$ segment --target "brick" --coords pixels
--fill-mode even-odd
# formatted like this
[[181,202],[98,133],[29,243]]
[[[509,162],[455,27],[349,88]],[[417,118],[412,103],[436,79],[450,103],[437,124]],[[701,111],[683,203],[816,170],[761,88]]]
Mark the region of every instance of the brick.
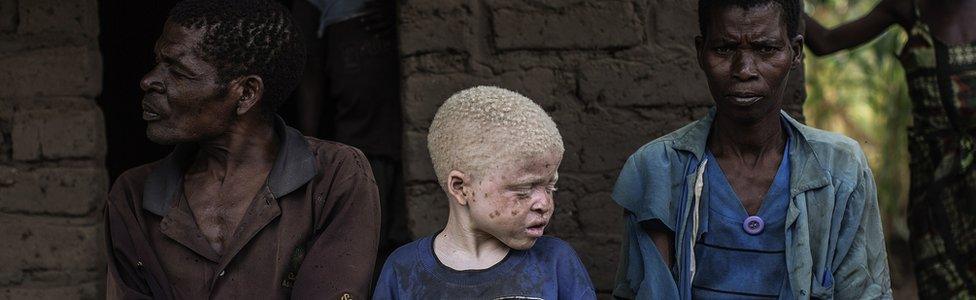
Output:
[[99,158],[103,156],[105,151],[104,147],[105,143],[103,119],[99,108],[90,101],[85,105],[80,107],[30,108],[22,109],[15,112],[11,136],[13,145],[13,156],[14,160],[28,161],[40,159],[79,158]]
[[98,94],[101,88],[101,58],[95,47],[62,47],[58,48],[42,49],[0,56],[0,97],[9,96],[82,96],[93,97]]
[[428,128],[438,107],[449,97],[461,89],[481,84],[490,84],[489,80],[465,74],[440,74],[436,75],[420,74],[407,78],[403,85],[403,116],[408,127]]
[[410,77],[405,81],[403,90],[404,96],[403,109],[406,123],[420,128],[428,128],[438,108],[448,97],[461,90],[478,85],[494,85],[518,92],[533,100],[549,111],[565,106],[559,103],[574,100],[573,91],[575,87],[571,79],[563,78],[553,70],[540,68],[535,68],[527,70],[507,72],[493,78],[484,78],[461,73],[443,74],[420,74]]
[[437,181],[436,175],[431,162],[427,146],[427,134],[424,132],[406,131],[403,151],[404,161],[404,180],[409,182],[412,181]]
[[579,2],[574,5],[557,9],[534,8],[531,1],[526,1],[522,9],[507,8],[515,5],[512,1],[495,1],[491,22],[495,34],[494,41],[497,48],[503,50],[528,49],[597,49],[631,47],[640,44],[643,39],[643,30],[631,3],[622,1],[595,1]]
[[91,215],[102,202],[107,192],[107,175],[105,170],[101,168],[44,168],[27,171],[19,171],[15,169],[0,167],[0,211],[10,213],[47,214],[73,216],[82,216]]
[[87,283],[69,286],[43,287],[13,287],[0,289],[0,299],[35,299],[39,300],[50,299],[54,300],[67,299],[97,299],[101,297],[99,292],[101,283],[96,282]]
[[418,184],[406,187],[406,202],[408,227],[414,237],[420,237],[430,235],[443,228],[446,223],[449,209],[448,199],[445,193],[435,181],[430,183]]
[[18,32],[22,34],[57,33],[69,35],[80,35],[95,38],[98,33],[98,14],[96,0],[20,0],[19,5],[19,23]]
[[618,107],[668,105],[708,105],[712,103],[704,76],[699,70],[693,70],[688,66],[697,66],[693,57],[677,57],[670,61],[654,61],[650,63],[644,63],[616,60],[606,60],[591,62],[580,67],[579,84],[581,99],[586,102]]
[[63,270],[86,271],[99,270],[104,267],[100,247],[101,232],[99,226],[66,226],[46,224],[33,220],[24,220],[4,217],[0,222],[0,226],[5,229],[0,232],[0,240],[11,242],[18,247],[0,247],[0,270]]
[[476,37],[472,22],[473,18],[470,8],[462,1],[411,1],[401,7],[398,27],[400,38],[400,49],[402,54],[407,55],[435,52],[466,52],[465,40]]
[[650,1],[650,7],[648,10],[650,14],[648,33],[650,42],[662,46],[671,46],[676,44],[694,47],[694,37],[699,35],[699,28],[697,22],[697,1],[677,0],[659,0],[657,1]]

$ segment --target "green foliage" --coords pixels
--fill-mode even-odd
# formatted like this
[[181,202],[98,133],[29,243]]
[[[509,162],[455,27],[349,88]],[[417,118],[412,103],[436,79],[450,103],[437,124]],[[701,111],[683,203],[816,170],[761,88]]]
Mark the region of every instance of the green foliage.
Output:
[[[906,128],[911,120],[911,102],[908,96],[904,71],[896,57],[907,36],[899,26],[892,26],[887,32],[872,42],[851,51],[845,51],[825,57],[816,57],[808,51],[806,55],[806,80],[808,95],[804,107],[804,113],[809,124],[816,127],[843,133],[859,141],[869,160],[877,181],[879,201],[888,238],[907,239],[906,214],[909,178]],[[806,12],[825,26],[831,28],[864,15],[876,5],[879,0],[818,0],[806,2]]]

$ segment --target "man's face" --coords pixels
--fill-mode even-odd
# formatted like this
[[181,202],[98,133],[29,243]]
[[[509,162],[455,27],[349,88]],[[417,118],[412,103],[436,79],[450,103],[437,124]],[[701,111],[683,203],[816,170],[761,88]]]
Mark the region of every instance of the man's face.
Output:
[[790,39],[778,4],[771,3],[747,9],[733,5],[725,5],[713,6],[710,11],[711,21],[707,28],[706,36],[696,39],[699,63],[707,78],[710,91],[719,111],[735,120],[750,123],[755,122],[770,114],[778,113],[781,107],[789,70],[799,63],[799,54],[801,37]]
[[192,30],[173,23],[167,22],[154,50],[157,58],[157,65],[146,74],[139,84],[145,93],[142,102],[143,111],[142,116],[147,122],[147,135],[150,140],[162,144],[173,144],[200,141],[216,137],[226,132],[235,118],[236,100],[227,93],[226,87],[220,84],[217,71],[214,66],[204,61],[200,54],[199,44],[204,34],[204,30]]
[[543,233],[552,215],[554,208],[553,194],[558,177],[557,170],[562,158],[561,153],[549,153],[518,160],[514,163],[506,163],[485,171],[485,178],[472,185],[474,194],[468,202],[470,217],[476,228],[493,236],[511,248],[522,250],[530,248]]

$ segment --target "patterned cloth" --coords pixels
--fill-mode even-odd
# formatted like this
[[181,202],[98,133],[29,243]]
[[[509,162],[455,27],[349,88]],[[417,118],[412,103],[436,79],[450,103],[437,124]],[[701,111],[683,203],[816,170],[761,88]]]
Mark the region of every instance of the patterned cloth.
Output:
[[970,299],[976,297],[976,210],[976,171],[973,167],[973,141],[976,136],[976,42],[957,45],[948,45],[934,38],[928,26],[919,20],[919,13],[916,5],[915,24],[911,30],[909,39],[900,57],[906,71],[909,91],[913,104],[913,125],[909,130],[909,143],[911,179],[908,219],[911,235],[910,239],[919,294],[922,299]]

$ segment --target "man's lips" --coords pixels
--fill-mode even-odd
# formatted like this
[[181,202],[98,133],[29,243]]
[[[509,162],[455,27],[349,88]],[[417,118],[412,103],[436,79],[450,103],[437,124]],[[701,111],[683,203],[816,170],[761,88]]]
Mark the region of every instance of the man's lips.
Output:
[[143,120],[148,121],[155,121],[161,119],[161,117],[159,113],[144,101],[143,103],[142,101],[142,111],[143,109],[142,116]]

